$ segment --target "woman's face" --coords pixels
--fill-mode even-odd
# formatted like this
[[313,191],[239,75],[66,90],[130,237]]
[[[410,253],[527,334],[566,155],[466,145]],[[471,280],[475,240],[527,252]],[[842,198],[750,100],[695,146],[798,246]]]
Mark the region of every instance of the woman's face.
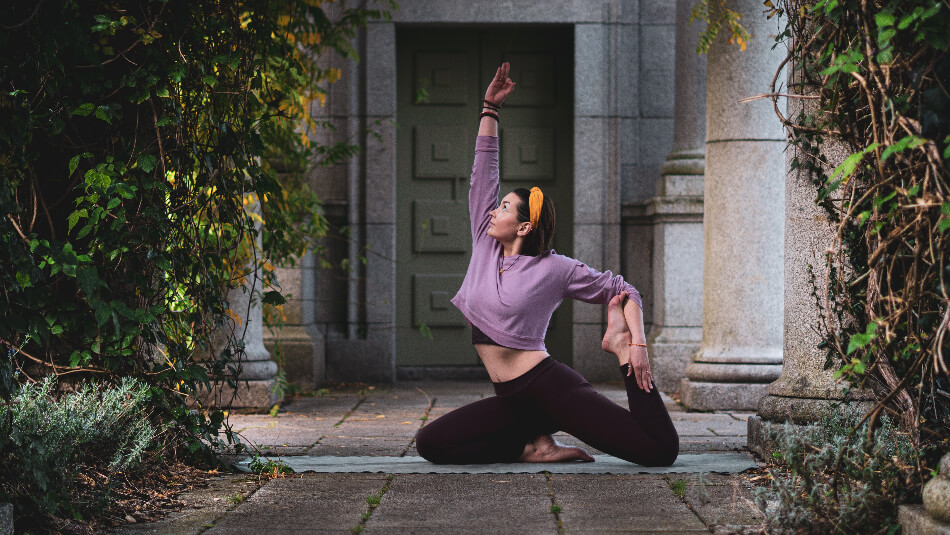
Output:
[[517,217],[518,207],[521,201],[517,194],[511,192],[502,199],[500,205],[489,213],[491,217],[487,233],[491,237],[501,242],[509,242],[514,240],[519,234],[521,227],[529,227],[530,225],[525,222],[519,222]]

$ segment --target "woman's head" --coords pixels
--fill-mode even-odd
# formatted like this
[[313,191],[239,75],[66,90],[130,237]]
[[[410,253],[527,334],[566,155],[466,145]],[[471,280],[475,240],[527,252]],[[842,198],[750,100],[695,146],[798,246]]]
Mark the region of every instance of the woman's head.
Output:
[[[525,237],[521,253],[530,256],[536,256],[541,252],[551,249],[556,226],[554,205],[550,197],[544,196],[537,224]],[[517,218],[519,222],[530,222],[530,201],[531,191],[524,188],[518,188],[513,191],[520,201],[517,208]]]

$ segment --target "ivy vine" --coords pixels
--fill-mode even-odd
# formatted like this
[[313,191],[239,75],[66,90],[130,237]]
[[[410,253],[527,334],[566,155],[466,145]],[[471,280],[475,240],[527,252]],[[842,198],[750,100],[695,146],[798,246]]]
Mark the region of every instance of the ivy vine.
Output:
[[[814,180],[817,200],[835,227],[834,242],[826,256],[826,287],[818,291],[828,368],[853,387],[871,394],[877,402],[865,419],[872,424],[883,414],[891,414],[923,453],[946,449],[950,435],[950,291],[950,89],[950,4],[944,0],[785,0],[766,3],[768,13],[784,15],[787,25],[779,40],[786,42],[789,52],[773,79],[771,92],[776,112],[786,128],[795,151],[790,170],[804,172]],[[792,69],[789,81],[793,99],[787,113],[778,107],[782,68]],[[924,474],[927,455],[916,470]]]

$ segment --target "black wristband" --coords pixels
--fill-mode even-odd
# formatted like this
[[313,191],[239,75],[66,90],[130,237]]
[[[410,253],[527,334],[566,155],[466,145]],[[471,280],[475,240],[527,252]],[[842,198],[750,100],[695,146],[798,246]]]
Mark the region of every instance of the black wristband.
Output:
[[486,99],[482,101],[486,108],[487,107],[488,107],[497,111],[500,110],[501,106],[500,104],[496,104]]
[[479,117],[480,119],[486,117],[490,117],[494,119],[498,122],[500,122],[499,116],[497,114],[490,112],[482,112]]

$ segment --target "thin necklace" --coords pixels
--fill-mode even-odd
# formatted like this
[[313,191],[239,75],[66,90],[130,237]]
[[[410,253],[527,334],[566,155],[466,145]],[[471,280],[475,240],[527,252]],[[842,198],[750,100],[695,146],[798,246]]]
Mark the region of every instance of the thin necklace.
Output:
[[501,274],[507,270],[510,270],[520,259],[523,255],[519,254],[517,259],[510,265],[506,268],[504,266],[504,258],[506,257],[502,257],[501,263],[503,267],[499,270],[499,274]]

